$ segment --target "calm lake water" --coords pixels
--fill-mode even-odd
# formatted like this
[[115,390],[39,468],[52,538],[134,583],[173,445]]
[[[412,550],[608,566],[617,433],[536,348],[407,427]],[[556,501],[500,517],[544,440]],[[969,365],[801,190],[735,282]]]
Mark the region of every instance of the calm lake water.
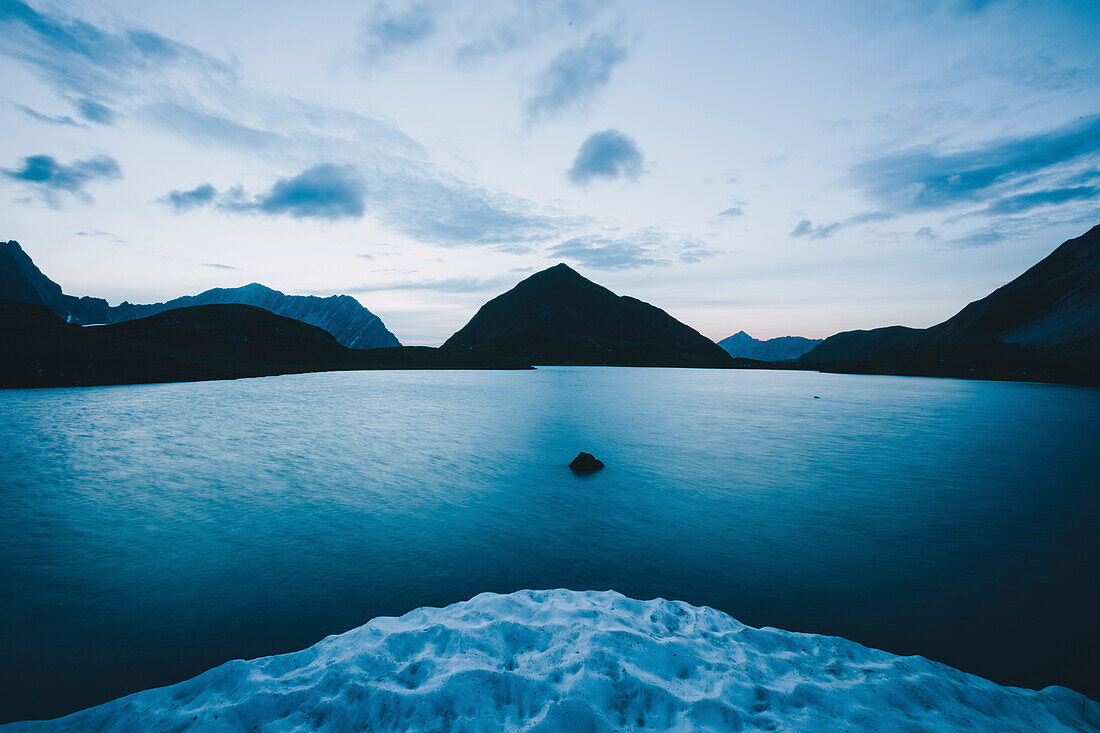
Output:
[[[1100,390],[1044,385],[786,372],[545,367],[533,372],[367,372],[318,374],[204,383],[0,392],[0,720],[56,716],[143,688],[179,681],[225,661],[296,650],[380,616],[467,599],[480,592],[533,588],[614,589],[639,598],[661,596],[716,607],[747,623],[843,636],[896,653],[918,653],[1003,683],[1034,687],[1060,683],[1100,698],[1097,563],[1100,553]],[[609,466],[593,476],[577,477],[566,466],[579,450],[592,452]]]

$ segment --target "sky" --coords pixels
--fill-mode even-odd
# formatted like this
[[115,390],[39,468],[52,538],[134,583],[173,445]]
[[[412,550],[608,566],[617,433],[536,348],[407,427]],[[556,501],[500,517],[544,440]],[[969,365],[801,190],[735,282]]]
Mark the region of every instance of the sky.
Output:
[[0,240],[15,239],[66,293],[145,303],[256,281],[291,294],[352,294],[407,344],[438,344],[467,322],[481,304],[538,270],[563,261],[616,292],[648,300],[716,341],[742,329],[759,339],[789,334],[822,338],[838,331],[895,324],[931,326],[1014,278],[1066,240],[1100,223],[1100,2],[966,0],[883,2],[615,2],[611,0],[348,2],[0,1]]

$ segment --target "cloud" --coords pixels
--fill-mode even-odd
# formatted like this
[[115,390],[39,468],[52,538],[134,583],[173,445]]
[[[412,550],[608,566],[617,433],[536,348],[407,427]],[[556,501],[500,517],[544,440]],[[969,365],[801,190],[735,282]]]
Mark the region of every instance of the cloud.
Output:
[[440,9],[440,4],[433,2],[416,2],[401,10],[393,11],[387,3],[379,3],[365,23],[360,38],[360,54],[367,66],[375,66],[390,60],[395,56],[429,38],[436,31],[436,16]]
[[955,239],[952,243],[955,248],[963,248],[982,247],[997,244],[1008,238],[995,227],[986,227],[959,238]]
[[593,34],[583,44],[566,49],[556,56],[535,80],[535,91],[525,104],[524,111],[528,123],[535,123],[570,110],[583,109],[589,105],[599,91],[608,85],[613,68],[627,58],[627,49],[610,36]]
[[114,123],[115,113],[111,108],[92,99],[84,97],[80,99],[75,103],[78,111],[85,120],[99,124],[110,125]]
[[841,222],[836,222],[826,225],[814,226],[811,221],[807,219],[802,219],[791,232],[789,236],[793,238],[807,237],[813,239],[821,239],[826,238],[837,232],[842,226]]
[[[579,28],[589,23],[611,4],[611,0],[543,0],[539,2],[520,1],[502,3],[510,11],[501,16],[493,17],[487,27],[474,33],[472,38],[461,45],[454,54],[455,60],[459,65],[470,65],[489,57],[505,53],[527,45],[542,34],[557,28]],[[487,15],[488,4],[479,3],[476,7],[478,17]]]
[[207,183],[190,190],[174,190],[159,199],[179,213],[212,204],[223,210],[236,213],[255,213],[327,220],[362,217],[366,192],[362,178],[353,166],[324,163],[311,167],[296,175],[276,181],[269,191],[251,197],[239,185],[220,194],[212,184]]
[[1013,194],[1026,176],[1051,172],[1066,164],[1100,155],[1100,115],[1094,115],[1058,128],[1029,136],[1001,139],[956,152],[940,153],[927,147],[913,148],[857,165],[853,171],[854,180],[875,199],[890,208],[906,211],[941,209],[968,203],[986,202],[1005,194]]
[[633,269],[649,265],[669,265],[667,260],[658,256],[652,248],[640,243],[627,240],[618,240],[594,236],[583,236],[570,239],[548,249],[551,255],[571,260],[585,267],[604,270],[614,270]]
[[935,234],[931,228],[926,226],[919,229],[914,233],[914,237],[925,239],[931,241],[937,238]]
[[236,267],[218,263],[199,263],[204,267],[215,269],[235,271],[240,269]]
[[47,202],[52,206],[58,206],[57,192],[66,192],[85,202],[92,202],[92,197],[84,191],[86,186],[98,180],[113,180],[122,178],[121,170],[116,160],[106,155],[95,156],[84,160],[75,160],[67,165],[60,163],[50,155],[36,155],[23,158],[22,169],[3,169],[3,174],[7,177],[38,188]]
[[213,202],[217,194],[216,188],[208,182],[189,190],[174,190],[157,200],[170,206],[178,213],[201,207]]
[[680,262],[687,264],[693,264],[698,263],[707,258],[715,256],[719,252],[709,249],[703,242],[697,241],[687,241],[682,244],[677,257]]
[[203,144],[217,143],[236,149],[270,150],[286,143],[281,135],[245,124],[211,112],[192,102],[167,101],[155,103],[142,108],[143,115],[148,119],[182,136]]
[[295,218],[312,218],[332,220],[344,218],[359,218],[363,215],[365,191],[363,181],[352,166],[325,163],[312,167],[293,177],[279,180],[275,183],[270,192],[260,197],[257,203],[260,210],[269,214],[287,214]]
[[729,219],[738,218],[744,216],[745,214],[741,206],[734,206],[724,210],[715,215],[716,218]]
[[863,224],[872,223],[893,219],[896,215],[886,212],[877,212],[877,211],[854,215],[842,221],[833,222],[825,225],[814,226],[810,220],[806,219],[801,220],[792,231],[789,236],[793,238],[807,237],[813,239],[822,239],[827,238],[846,228]]
[[643,156],[636,143],[629,137],[614,129],[609,129],[591,134],[581,145],[567,175],[568,180],[575,185],[586,185],[594,179],[600,178],[612,180],[623,178],[633,180],[641,175],[643,168]]
[[[110,107],[137,124],[154,127],[201,146],[204,153],[216,145],[244,162],[281,165],[287,171],[302,172],[318,161],[335,161],[353,167],[370,197],[368,215],[393,232],[442,247],[485,246],[517,252],[573,234],[583,226],[581,219],[558,213],[544,214],[531,202],[450,174],[433,163],[426,149],[391,123],[337,107],[305,101],[277,92],[267,92],[243,85],[231,65],[157,34],[131,27],[106,29],[69,15],[36,11],[16,0],[0,0],[0,54],[19,60],[54,87],[60,99],[88,98]],[[209,204],[224,212],[263,213],[265,200],[269,213],[306,216],[349,216],[359,209],[353,200],[324,206],[291,201],[213,181],[219,192]]]
[[498,289],[513,282],[511,278],[501,277],[487,278],[463,277],[416,281],[403,281],[370,285],[363,285],[347,289],[343,292],[406,291],[428,291],[454,293],[480,292]]
[[106,98],[130,88],[136,76],[172,65],[186,64],[206,72],[229,74],[229,67],[187,46],[150,31],[138,29],[110,32],[85,21],[49,13],[41,13],[19,0],[4,0],[0,5],[0,26],[9,26],[0,33],[0,53],[19,59],[35,70],[40,77],[59,91]]
[[128,243],[112,233],[101,230],[95,230],[93,231],[82,231],[76,232],[76,236],[95,238],[103,238],[119,244],[126,244]]
[[1020,213],[1044,206],[1061,204],[1073,201],[1100,199],[1100,188],[1092,186],[1080,186],[1076,187],[1034,191],[1010,196],[999,199],[984,209],[983,213],[995,215]]
[[603,270],[625,270],[648,266],[669,266],[675,261],[687,264],[694,264],[719,253],[701,240],[670,235],[655,227],[647,227],[626,234],[610,233],[575,236],[548,248],[546,254],[550,256],[568,260],[587,268]]
[[50,124],[82,127],[84,126],[69,115],[59,116],[53,116],[47,115],[24,105],[13,103],[14,107],[22,112],[29,118],[36,121]]

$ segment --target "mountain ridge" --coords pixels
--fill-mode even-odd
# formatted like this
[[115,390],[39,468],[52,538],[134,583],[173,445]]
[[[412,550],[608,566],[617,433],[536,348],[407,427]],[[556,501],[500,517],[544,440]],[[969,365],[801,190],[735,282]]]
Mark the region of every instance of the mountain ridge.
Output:
[[64,322],[46,305],[0,299],[0,343],[4,344],[5,358],[0,361],[0,388],[75,386],[203,381],[330,371],[393,369],[528,369],[527,364],[494,355],[444,351],[427,347],[396,347],[373,349],[350,349],[339,344],[332,335],[318,327],[247,304],[213,304],[171,309],[154,315],[110,325],[84,326]]
[[64,294],[61,287],[42,272],[15,240],[0,244],[0,298],[45,305],[67,321],[84,325],[118,323],[149,316],[168,310],[191,306],[239,303],[263,308],[277,315],[295,319],[328,331],[341,344],[353,349],[397,347],[402,345],[377,316],[349,295],[317,296],[288,295],[256,282],[234,288],[213,288],[194,295],[186,295],[164,302],[148,304],[136,304],[124,301],[117,306],[110,306],[106,300],[90,296],[78,297]]
[[1100,224],[1080,236],[1068,240],[1019,276],[986,296],[970,303],[949,319],[926,329],[897,326],[841,332],[828,338],[800,358],[804,363],[820,363],[869,360],[888,349],[932,348],[972,343],[997,342],[1043,350],[1051,357],[1059,358],[1100,353]]
[[783,336],[765,340],[755,339],[742,330],[716,343],[734,358],[744,358],[768,362],[795,360],[822,342],[822,339],[813,339],[797,336]]

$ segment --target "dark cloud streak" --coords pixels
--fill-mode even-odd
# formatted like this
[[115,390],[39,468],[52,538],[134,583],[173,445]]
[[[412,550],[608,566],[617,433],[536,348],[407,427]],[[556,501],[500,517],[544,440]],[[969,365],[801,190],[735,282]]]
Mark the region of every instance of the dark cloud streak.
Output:
[[115,180],[123,178],[120,167],[115,159],[105,155],[96,156],[83,160],[75,160],[69,164],[62,164],[50,155],[25,156],[21,169],[3,169],[3,174],[9,178],[37,188],[51,206],[59,206],[58,192],[65,192],[85,202],[91,202],[93,198],[84,190],[88,185],[99,180]]

